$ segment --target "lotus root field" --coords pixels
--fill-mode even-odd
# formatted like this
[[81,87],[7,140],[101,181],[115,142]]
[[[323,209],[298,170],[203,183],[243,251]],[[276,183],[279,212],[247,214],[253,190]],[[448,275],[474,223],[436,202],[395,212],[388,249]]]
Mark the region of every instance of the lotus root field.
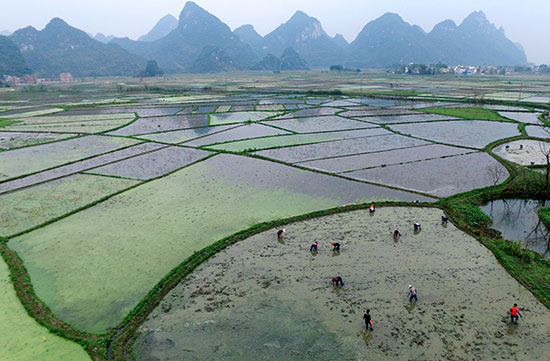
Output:
[[[515,85],[496,76],[480,83],[474,78],[463,80],[366,74],[297,73],[293,74],[242,73],[223,80],[212,74],[147,80],[147,88],[136,79],[96,80],[74,85],[50,84],[43,93],[0,88],[0,284],[2,288],[0,360],[100,360],[123,359],[154,360],[338,360],[478,360],[483,359],[548,360],[550,312],[535,292],[531,293],[487,246],[459,224],[440,222],[449,201],[470,195],[492,194],[514,182],[519,173],[543,179],[550,132],[544,117],[546,104],[528,100],[549,95],[550,88],[544,78],[521,79],[531,82],[528,98],[517,97]],[[475,209],[493,218],[504,239],[524,241],[513,225],[507,202],[496,201]],[[542,222],[535,222],[542,236],[524,246],[548,258],[550,245],[543,242],[548,233]],[[516,207],[517,219],[535,217],[543,202],[534,201],[527,207]],[[524,318],[516,325],[509,322],[506,311],[515,302],[521,303]],[[405,296],[410,282],[419,288],[419,301],[410,305]],[[374,330],[365,331],[362,316],[367,307],[373,312]],[[346,285],[334,288],[329,281],[341,274]],[[312,241],[319,241],[319,251],[309,252]],[[394,241],[391,234],[399,226],[402,236]],[[333,241],[342,244],[341,252],[332,252]],[[414,222],[423,224],[420,233],[411,230]],[[276,230],[285,227],[283,239],[277,239]],[[486,93],[486,103],[479,103],[479,92]],[[366,210],[373,202],[378,207],[374,214]]]

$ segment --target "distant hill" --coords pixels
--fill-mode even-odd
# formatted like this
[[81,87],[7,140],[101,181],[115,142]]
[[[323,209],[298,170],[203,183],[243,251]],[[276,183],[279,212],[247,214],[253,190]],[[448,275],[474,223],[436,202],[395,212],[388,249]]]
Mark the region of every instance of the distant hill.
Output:
[[484,13],[480,11],[470,14],[458,27],[450,20],[445,21],[435,26],[431,33],[429,33],[427,37],[431,43],[435,45],[438,50],[438,59],[442,62],[450,64],[477,65],[508,65],[527,64],[527,59],[524,51],[505,36],[503,28],[498,29],[488,21]]
[[304,59],[300,57],[298,53],[292,48],[287,48],[283,53],[280,59],[272,54],[269,54],[266,56],[259,62],[252,67],[252,71],[253,70],[282,71],[309,70],[307,63]]
[[343,49],[347,49],[348,45],[349,47],[349,42],[344,38],[342,34],[336,34],[332,39],[335,43]]
[[153,28],[146,34],[140,37],[137,41],[145,41],[150,42],[158,40],[169,34],[172,31],[177,28],[178,24],[178,19],[169,14],[159,20]]
[[482,12],[474,12],[464,20],[459,27],[451,19],[440,23],[429,33],[424,32],[419,26],[407,24],[398,14],[388,13],[366,25],[349,47],[352,58],[350,62],[353,66],[368,67],[383,67],[394,64],[423,63],[430,63],[434,64],[440,62],[450,65],[511,65],[528,63],[525,53],[506,37],[503,31],[498,29],[488,21]]
[[203,73],[226,72],[237,70],[236,69],[230,56],[221,48],[217,46],[205,46],[200,54],[191,65],[187,67],[186,72],[193,73]]
[[5,75],[21,76],[23,75],[32,73],[32,70],[28,67],[24,58],[16,44],[9,38],[5,36],[0,36],[0,76]]
[[11,34],[11,32],[7,30],[2,30],[1,32],[0,30],[0,35],[5,36],[10,36]]
[[259,43],[253,46],[257,53],[263,56],[269,53],[279,57],[287,48],[291,47],[312,66],[317,67],[325,67],[337,63],[342,63],[347,57],[345,50],[336,42],[325,33],[320,23],[316,18],[310,17],[302,11],[297,11],[289,20],[264,37]]
[[97,33],[93,38],[96,40],[105,44],[109,43],[109,42],[115,38],[115,36],[113,35],[106,36],[102,33]]
[[19,48],[29,67],[33,69],[39,76],[48,77],[56,77],[62,72],[70,72],[74,77],[120,75],[133,75],[146,64],[145,60],[132,54],[116,45],[102,43],[91,38],[84,32],[70,26],[59,18],[54,18],[41,32],[32,27],[28,27],[17,31],[10,37]]
[[149,59],[155,59],[166,72],[171,73],[187,71],[187,69],[201,54],[205,46],[220,47],[232,60],[236,69],[246,69],[257,62],[257,58],[251,48],[231,32],[230,28],[216,17],[192,2],[187,2],[180,15],[178,27],[161,39],[151,42],[137,42],[126,38],[122,39],[115,39],[111,42],[118,44],[129,51]]
[[234,30],[233,33],[238,36],[239,36],[240,40],[252,46],[254,46],[260,42],[263,39],[261,35],[258,34],[252,25],[246,24],[248,25],[243,25]]

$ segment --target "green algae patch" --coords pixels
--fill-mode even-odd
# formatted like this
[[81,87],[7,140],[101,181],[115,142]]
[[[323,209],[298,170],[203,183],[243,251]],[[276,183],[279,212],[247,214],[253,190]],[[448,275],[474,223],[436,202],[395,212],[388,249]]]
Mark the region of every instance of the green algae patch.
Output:
[[511,120],[500,115],[497,111],[489,109],[473,107],[458,108],[436,107],[434,108],[424,108],[420,110],[426,113],[443,115],[448,116],[460,118],[470,120],[483,120],[505,122],[510,122]]
[[252,121],[257,121],[265,119],[281,114],[281,113],[274,112],[252,111],[247,112],[242,112],[220,113],[214,113],[210,114],[210,125],[220,125],[236,123],[240,123]]
[[71,361],[90,360],[88,355],[81,346],[50,333],[47,329],[39,325],[34,319],[29,316],[17,297],[10,279],[9,269],[3,260],[0,260],[0,336],[1,360],[6,361],[31,361],[35,360],[48,361],[71,360]]
[[343,137],[335,137],[330,135],[320,134],[311,135],[307,134],[298,134],[294,135],[284,135],[238,141],[230,142],[206,147],[207,149],[216,150],[222,150],[236,152],[252,151],[272,148],[296,146],[339,140],[343,139]]
[[100,199],[130,187],[138,183],[137,181],[85,175],[78,175],[50,182],[16,192],[0,196],[0,236],[8,237],[33,228],[69,213]]
[[227,155],[219,155],[193,165],[164,178],[141,185],[76,214],[37,230],[9,240],[8,246],[19,254],[28,270],[37,294],[50,308],[55,315],[80,330],[100,332],[117,325],[162,277],[194,253],[218,240],[262,222],[285,218],[363,200],[403,200],[426,199],[421,196],[310,172],[252,158]]
[[6,127],[11,125],[16,124],[19,122],[17,121],[10,120],[4,119],[0,119],[0,128]]
[[[138,360],[174,359],[229,360],[356,360],[465,360],[510,359],[526,361],[547,360],[550,347],[547,331],[550,326],[550,311],[506,272],[489,250],[450,223],[445,226],[439,222],[443,212],[437,209],[393,207],[379,207],[374,215],[365,210],[338,214],[285,225],[286,233],[283,242],[278,242],[274,229],[261,233],[228,247],[201,265],[168,293],[138,331],[138,338],[132,350]],[[510,324],[508,310],[517,301],[523,316],[518,325]],[[375,327],[366,333],[362,316],[369,308]],[[407,297],[409,283],[418,288],[418,301],[410,304]],[[332,287],[329,280],[339,274],[346,284],[341,287]],[[314,238],[319,241],[318,253],[313,254],[308,250]],[[391,237],[395,226],[401,229],[402,237],[395,242]],[[341,243],[340,253],[332,253],[331,242]],[[414,221],[423,224],[420,233],[413,230]]]

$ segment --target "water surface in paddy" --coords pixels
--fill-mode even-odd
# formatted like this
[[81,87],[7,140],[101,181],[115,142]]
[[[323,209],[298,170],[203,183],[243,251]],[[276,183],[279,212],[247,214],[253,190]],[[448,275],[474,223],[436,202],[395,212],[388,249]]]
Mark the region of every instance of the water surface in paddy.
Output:
[[[444,228],[440,223],[441,211],[436,209],[406,208],[379,208],[373,217],[366,210],[330,216],[286,226],[286,239],[279,243],[273,230],[256,235],[225,250],[203,265],[169,293],[140,329],[140,335],[132,350],[139,360],[483,360],[489,359],[545,360],[550,348],[547,331],[550,326],[550,312],[500,266],[491,253],[473,239],[449,224]],[[524,317],[518,326],[510,326],[506,313],[513,302],[518,302],[524,311]],[[408,283],[413,283],[419,290],[419,303],[410,305],[406,297]],[[373,332],[365,332],[362,316],[366,308],[370,308],[374,323]],[[335,288],[330,285],[330,278],[341,274],[346,286]],[[402,237],[397,243],[392,240],[391,233],[395,226],[401,227]],[[329,245],[336,240],[342,244],[341,253],[334,254]],[[315,254],[308,252],[313,239],[319,240],[319,251]],[[420,233],[414,234],[412,222],[419,222],[424,226]]]
[[528,199],[510,199],[506,200],[495,200],[481,207],[481,209],[493,219],[493,228],[501,232],[504,239],[522,241],[523,245],[528,248],[541,254],[546,257],[550,257],[550,233],[541,221],[538,215],[538,209],[542,206],[548,206],[550,202]]

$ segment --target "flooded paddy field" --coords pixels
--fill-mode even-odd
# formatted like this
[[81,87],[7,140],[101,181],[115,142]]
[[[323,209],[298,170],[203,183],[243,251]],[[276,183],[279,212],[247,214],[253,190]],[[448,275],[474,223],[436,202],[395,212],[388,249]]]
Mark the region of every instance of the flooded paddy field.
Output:
[[[348,203],[378,200],[431,201],[427,197],[310,172],[251,158],[221,155],[193,165],[160,180],[150,182],[40,229],[10,240],[9,247],[17,251],[24,261],[40,298],[44,300],[58,317],[81,329],[98,332],[117,324],[160,278],[184,259],[215,241],[258,223],[329,208]],[[84,249],[87,257],[81,257]]]
[[413,136],[425,139],[448,144],[476,148],[482,148],[496,140],[503,139],[520,135],[517,124],[486,121],[450,121],[446,122],[436,122],[405,124],[391,125],[390,128],[403,134],[409,134]]
[[159,117],[140,118],[131,124],[121,129],[109,133],[110,135],[127,136],[139,135],[157,132],[161,132],[191,128],[204,127],[208,126],[209,124],[208,114],[185,114],[187,115],[182,115]]
[[[441,158],[410,162],[405,164],[398,164],[345,173],[346,176],[371,182],[396,186],[402,188],[426,193],[441,197],[445,197],[479,188],[485,187],[504,182],[509,175],[506,168],[486,153],[477,152],[462,155],[458,155]],[[502,176],[496,181],[492,176],[491,170],[496,167]]]
[[0,194],[4,194],[16,190],[75,174],[95,168],[107,164],[121,160],[126,159],[142,154],[162,148],[163,145],[155,143],[144,143],[118,150],[81,161],[76,162],[61,166],[48,170],[0,183]]
[[[520,135],[519,121],[528,123],[527,133],[549,138],[533,119],[545,106],[478,105],[507,114],[518,123],[482,122],[422,113],[423,107],[476,107],[468,100],[484,92],[510,96],[508,83],[476,89],[448,79],[444,83],[434,78],[392,79],[375,75],[364,89],[376,92],[372,98],[359,93],[361,75],[326,75],[323,85],[303,74],[276,77],[257,74],[245,77],[237,74],[225,83],[213,75],[185,78],[189,92],[118,91],[113,84],[135,82],[131,79],[117,79],[116,83],[65,85],[66,89],[38,93],[0,90],[0,236],[8,236],[3,242],[22,259],[38,298],[60,319],[77,329],[99,333],[116,326],[168,272],[199,250],[214,242],[260,223],[349,204],[384,200],[436,202],[437,198],[492,184],[486,169],[499,164],[480,148],[493,141]],[[466,281],[486,288],[476,275],[486,268],[476,269],[461,249],[450,262],[451,272],[442,261],[444,233],[437,233],[425,246],[414,243],[437,227],[439,214],[423,214],[425,210],[405,211],[379,226],[369,223],[385,213],[382,209],[372,218],[365,217],[364,230],[351,230],[358,222],[350,218],[349,224],[327,221],[343,232],[331,234],[313,222],[302,236],[293,237],[287,226],[287,244],[255,242],[265,264],[246,252],[242,262],[255,261],[242,275],[233,270],[237,257],[227,264],[227,276],[209,275],[224,283],[236,278],[244,297],[231,296],[232,308],[222,308],[212,300],[201,300],[202,294],[191,297],[201,310],[178,326],[188,309],[171,301],[149,321],[159,320],[159,327],[146,326],[133,351],[143,359],[245,359],[254,355],[267,359],[470,359],[503,358],[508,351],[511,359],[535,359],[539,334],[528,329],[535,338],[526,340],[522,320],[518,328],[501,329],[509,302],[496,291],[498,318],[485,316],[493,311],[489,306],[464,314],[443,286],[432,282],[441,279],[446,286],[457,278],[462,291]],[[0,357],[27,338],[28,352],[9,353],[24,361],[47,351],[33,346],[36,323],[19,322],[24,330],[0,345]],[[402,284],[415,283],[422,292],[418,308],[407,310]],[[361,332],[363,306],[371,307],[376,329],[371,335]],[[347,285],[341,291],[331,289],[326,276],[341,270]],[[311,96],[304,91],[331,89],[354,92],[348,96]],[[332,257],[324,238],[340,239],[344,246],[340,255]],[[396,224],[403,228],[401,242],[384,244]],[[153,86],[178,86],[176,79],[145,79]],[[312,236],[321,241],[321,251],[314,257],[307,252]],[[414,218],[421,221],[425,229],[416,236],[409,231]],[[454,297],[466,304],[479,293],[477,289]],[[202,320],[201,316],[224,310],[239,311]],[[233,331],[248,346],[245,351],[232,341]],[[357,237],[366,243],[351,241],[356,255],[347,248],[347,237]],[[81,359],[69,350],[70,357],[53,353],[52,359]],[[41,348],[57,337],[48,334],[39,340]],[[463,246],[460,236],[446,256]],[[404,97],[398,93],[409,89],[419,96]],[[194,285],[172,291],[195,293]],[[376,269],[397,271],[397,276],[387,276]],[[523,293],[510,286],[523,304]],[[203,279],[199,269],[198,284],[205,290]],[[359,282],[359,292],[347,287]],[[527,301],[526,314],[535,309]],[[405,253],[421,262],[404,259]],[[388,259],[393,250],[400,258]],[[210,85],[216,93],[203,92]],[[263,274],[282,274],[270,279]],[[390,100],[395,85],[397,97]],[[447,99],[461,101],[453,105]]]
[[207,135],[197,139],[185,142],[184,145],[198,147],[206,145],[221,143],[246,139],[292,134],[288,131],[275,128],[264,125],[260,122],[255,124],[249,124],[239,125],[238,127],[234,127],[225,131],[210,135]]
[[149,140],[164,143],[175,144],[179,144],[184,142],[190,140],[206,136],[210,134],[216,134],[223,131],[241,126],[241,124],[235,124],[231,125],[227,125],[207,127],[203,127],[188,129],[172,131],[161,132],[141,135],[137,136],[141,139]]
[[138,183],[136,181],[86,175],[77,175],[42,184],[37,186],[0,196],[0,203],[4,209],[9,209],[9,212],[1,212],[0,217],[0,236],[8,237],[24,231],[61,216],[102,198],[130,187]]
[[92,135],[58,142],[13,150],[10,151],[0,152],[0,181],[36,172],[67,163],[113,151],[139,143],[139,141],[124,138],[104,137]]
[[301,133],[344,130],[366,128],[373,126],[370,124],[336,116],[319,116],[317,117],[308,117],[288,119],[283,120],[265,121],[264,124],[269,124],[277,127],[296,132]]
[[525,127],[526,133],[527,131],[528,136],[539,138],[547,139],[550,138],[550,128],[538,126],[530,125],[529,125]]
[[212,155],[212,153],[201,150],[171,146],[162,148],[162,149],[141,155],[116,162],[97,168],[92,169],[88,172],[95,174],[125,178],[139,180],[147,180],[163,176],[179,169],[183,167]]
[[2,131],[0,134],[0,150],[6,150],[28,146],[36,145],[53,141],[59,140],[76,136],[76,134],[70,134],[44,133],[36,133],[14,132]]
[[380,151],[411,147],[430,144],[425,141],[411,138],[389,133],[391,134],[370,137],[362,139],[363,138],[340,140],[327,143],[298,146],[289,148],[284,148],[261,151],[256,153],[265,157],[279,160],[290,163],[294,163],[333,157]]
[[370,122],[378,124],[392,124],[405,123],[424,122],[437,121],[452,120],[456,120],[460,118],[439,115],[435,114],[413,114],[415,115],[406,114],[404,115],[396,115],[376,116],[354,117],[355,118],[366,122]]
[[492,227],[502,233],[503,238],[513,241],[520,241],[524,247],[533,250],[547,258],[550,258],[550,232],[542,222],[538,215],[539,208],[543,206],[548,206],[548,202],[528,199],[507,199],[505,200],[496,200],[482,206],[481,209],[492,218],[493,222]]
[[[406,208],[379,208],[373,217],[366,210],[330,216],[285,226],[286,236],[283,242],[277,242],[275,230],[264,232],[232,246],[206,262],[171,291],[141,327],[132,351],[138,360],[247,360],[270,359],[301,360],[485,360],[545,360],[550,349],[547,331],[550,326],[550,312],[500,266],[488,250],[450,224],[444,227],[439,222],[442,212],[436,209]],[[507,311],[515,301],[519,304],[524,315],[518,325],[510,325]],[[409,283],[418,288],[418,302],[410,305],[406,296]],[[373,331],[366,331],[362,317],[366,309],[370,309],[374,325]],[[333,287],[329,281],[338,274],[343,278],[345,286]],[[402,237],[395,243],[390,234],[397,225],[402,231]],[[319,240],[319,252],[311,254],[309,248],[314,239]],[[340,253],[332,253],[330,242],[340,242]],[[416,235],[412,229],[414,221],[422,224],[422,231]]]
[[429,144],[427,145],[421,145],[414,147],[392,150],[367,153],[363,154],[309,161],[297,163],[299,165],[328,171],[338,173],[347,172],[362,169],[407,163],[421,160],[434,159],[474,152],[467,149],[436,144]]

